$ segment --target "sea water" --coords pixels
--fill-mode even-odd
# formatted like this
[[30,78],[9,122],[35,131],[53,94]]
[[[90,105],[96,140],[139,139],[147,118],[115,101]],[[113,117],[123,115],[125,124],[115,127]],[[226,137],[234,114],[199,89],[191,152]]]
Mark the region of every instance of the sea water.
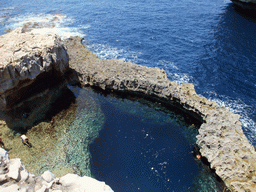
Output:
[[[197,92],[211,100],[215,100],[219,104],[240,115],[244,130],[249,140],[254,146],[256,145],[255,130],[256,112],[255,114],[256,103],[255,99],[256,89],[255,57],[256,41],[254,33],[256,29],[255,19],[243,15],[235,10],[231,1],[225,0],[206,1],[188,0],[163,0],[159,1],[153,0],[120,0],[87,0],[83,1],[75,0],[39,0],[35,1],[7,0],[0,3],[0,34],[5,34],[4,30],[21,26],[28,22],[41,22],[44,28],[32,30],[36,33],[42,33],[55,32],[64,38],[77,35],[85,37],[84,44],[101,58],[106,59],[117,58],[152,67],[159,67],[166,71],[169,79],[179,83],[190,82],[194,84]],[[50,20],[52,25],[48,25]]]
[[[117,58],[151,67],[159,67],[166,71],[169,79],[180,83],[189,82],[194,84],[197,93],[226,107],[231,111],[240,115],[244,131],[249,141],[256,147],[255,129],[256,115],[255,111],[256,105],[255,95],[256,91],[256,68],[255,64],[256,58],[255,52],[256,46],[255,32],[256,28],[255,19],[241,14],[234,9],[232,2],[223,0],[209,1],[183,0],[179,1],[173,0],[169,1],[143,0],[110,0],[106,1],[100,0],[87,0],[83,1],[75,0],[44,0],[32,1],[8,0],[0,2],[0,34],[4,34],[6,29],[12,29],[29,23],[36,23],[36,28],[30,32],[35,33],[46,33],[53,32],[58,34],[63,38],[76,35],[85,37],[84,45],[103,59]],[[80,125],[84,120],[80,120]]]
[[196,160],[194,152],[195,142],[195,137],[198,133],[198,125],[191,123],[186,122],[186,115],[175,110],[170,111],[163,105],[158,103],[154,103],[141,99],[137,101],[133,98],[132,100],[115,96],[108,95],[98,97],[101,104],[101,109],[104,114],[105,122],[96,139],[88,146],[91,154],[91,171],[93,176],[98,179],[104,181],[111,186],[113,190],[119,192],[142,191],[153,191],[157,192],[168,191],[218,191],[223,190],[223,185],[214,176],[209,167]]

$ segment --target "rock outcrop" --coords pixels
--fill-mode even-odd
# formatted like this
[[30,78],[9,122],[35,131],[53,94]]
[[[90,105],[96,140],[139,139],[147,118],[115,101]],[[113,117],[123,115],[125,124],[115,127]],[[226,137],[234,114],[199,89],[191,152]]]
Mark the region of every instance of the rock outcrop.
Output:
[[103,182],[98,181],[92,178],[86,176],[82,177],[74,174],[68,174],[62,177],[58,178],[53,174],[49,171],[45,171],[41,176],[36,176],[28,172],[25,167],[18,158],[14,159],[9,159],[7,152],[4,149],[0,148],[0,192],[61,192],[78,192],[82,191],[91,192],[102,192],[106,191],[113,192],[111,188]]
[[229,111],[224,107],[220,107],[216,102],[207,100],[206,98],[198,95],[195,91],[193,84],[185,83],[182,85],[169,81],[164,70],[142,66],[120,60],[101,60],[96,55],[85,49],[81,42],[82,38],[75,37],[66,40],[65,42],[70,60],[70,68],[77,72],[77,78],[82,84],[100,88],[107,91],[114,91],[132,94],[139,94],[144,97],[149,97],[159,101],[163,104],[171,104],[181,109],[197,118],[202,123],[197,138],[197,143],[200,149],[202,156],[206,157],[209,162],[212,169],[215,169],[216,173],[232,191],[256,191],[256,155],[254,147],[248,141],[242,130],[242,125],[239,120],[240,116]]
[[254,0],[231,0],[234,4],[235,6],[244,10],[247,11],[248,14],[256,16],[255,15],[256,5],[256,1]]
[[38,92],[43,91],[44,86],[41,87],[40,80],[44,79],[44,85],[54,83],[51,81],[49,82],[45,81],[49,76],[58,77],[63,75],[68,68],[68,56],[60,39],[57,35],[50,34],[48,35],[35,35],[24,33],[22,28],[18,28],[13,31],[4,35],[0,36],[0,110],[7,109],[18,103],[18,102],[27,98]]

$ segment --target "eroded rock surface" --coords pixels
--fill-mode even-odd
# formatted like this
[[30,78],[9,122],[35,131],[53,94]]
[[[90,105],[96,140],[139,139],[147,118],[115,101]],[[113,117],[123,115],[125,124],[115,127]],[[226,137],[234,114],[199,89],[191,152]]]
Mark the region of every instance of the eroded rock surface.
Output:
[[19,158],[13,159],[9,159],[7,152],[4,149],[0,148],[0,192],[21,192],[19,191],[26,192],[78,192],[82,191],[91,192],[102,192],[106,191],[113,192],[111,188],[103,182],[98,181],[92,178],[86,176],[82,177],[74,174],[68,174],[62,177],[58,178],[53,174],[49,171],[45,171],[41,176],[36,176],[28,172],[25,167],[22,163]]
[[232,191],[256,191],[256,155],[254,147],[248,141],[242,130],[242,125],[239,120],[240,116],[229,111],[224,107],[220,107],[216,102],[207,100],[206,98],[198,95],[195,90],[193,84],[185,83],[182,85],[169,81],[165,71],[157,68],[150,68],[119,60],[101,60],[96,55],[85,49],[81,42],[82,38],[78,37],[74,37],[65,41],[70,59],[70,68],[77,72],[77,77],[82,84],[98,87],[105,90],[141,94],[142,96],[154,98],[162,103],[170,103],[182,109],[195,117],[202,122],[197,139],[197,143],[200,149],[201,154],[208,159],[212,169],[216,169],[216,173]]
[[[25,99],[26,95],[31,96],[27,92],[36,87],[35,85],[31,86],[35,81],[36,79],[43,78],[45,74],[50,74],[53,76],[62,76],[68,68],[68,56],[60,39],[57,35],[50,34],[46,35],[35,35],[23,33],[22,28],[18,28],[13,31],[4,35],[0,36],[0,109],[5,109],[17,103],[21,99],[19,98]],[[47,84],[53,83],[45,81]],[[38,88],[41,92],[43,88]],[[38,92],[38,90],[34,90],[34,92]]]

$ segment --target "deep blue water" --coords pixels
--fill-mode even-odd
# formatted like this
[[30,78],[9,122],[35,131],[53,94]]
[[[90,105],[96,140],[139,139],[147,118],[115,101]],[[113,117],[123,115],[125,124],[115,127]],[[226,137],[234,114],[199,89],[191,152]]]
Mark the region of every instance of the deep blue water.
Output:
[[[219,0],[135,0],[110,0],[106,1],[100,0],[39,0],[35,1],[29,0],[25,1],[17,0],[0,0],[0,34],[4,34],[5,29],[18,27],[29,21],[35,22],[46,22],[45,26],[48,27],[47,23],[55,17],[59,18],[54,21],[55,27],[31,32],[52,32],[60,34],[63,38],[72,35],[85,36],[85,45],[103,59],[117,58],[152,67],[157,67],[165,69],[169,79],[180,83],[187,82],[194,83],[197,93],[211,100],[217,101],[220,105],[228,107],[232,111],[240,115],[245,134],[251,143],[256,147],[256,115],[255,111],[256,105],[256,39],[255,35],[256,27],[255,20],[239,14],[233,7],[231,1]],[[119,125],[126,124],[120,120]]]
[[193,142],[189,142],[182,132],[187,129],[173,120],[171,115],[167,113],[156,112],[152,113],[154,110],[147,107],[136,103],[137,107],[132,106],[131,102],[125,100],[121,102],[118,107],[107,100],[103,99],[101,107],[106,119],[105,123],[99,137],[90,145],[90,149],[92,156],[92,173],[97,179],[102,180],[111,186],[114,191],[126,192],[137,191],[189,191],[198,173],[199,168],[191,152],[193,149]]
[[[194,192],[205,191],[210,192],[219,191],[223,191],[223,186],[214,176],[210,171],[207,165],[205,165],[200,161],[195,160],[194,148],[195,144],[198,126],[197,124],[188,123],[185,119],[184,114],[176,111],[170,111],[163,106],[140,99],[140,102],[123,98],[110,96],[111,95],[104,96],[94,93],[94,97],[98,98],[102,112],[105,120],[99,135],[89,146],[89,150],[91,154],[91,172],[94,177],[105,182],[112,187],[115,192],[133,192],[137,191],[150,192],[159,192],[170,191],[185,192],[189,191]],[[86,90],[88,93],[92,90]]]

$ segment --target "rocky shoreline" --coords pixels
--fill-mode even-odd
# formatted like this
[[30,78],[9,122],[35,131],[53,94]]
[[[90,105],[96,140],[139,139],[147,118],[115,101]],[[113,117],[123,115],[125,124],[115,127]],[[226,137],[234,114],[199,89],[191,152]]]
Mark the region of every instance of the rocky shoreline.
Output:
[[45,171],[41,176],[36,176],[28,172],[25,168],[21,161],[17,158],[13,159],[9,159],[7,152],[4,149],[0,148],[0,157],[1,161],[0,168],[0,192],[14,192],[18,191],[27,192],[69,192],[67,191],[77,192],[81,191],[96,192],[111,191],[113,192],[111,188],[103,182],[100,182],[92,178],[85,176],[81,177],[75,174],[68,174],[59,178],[58,178],[53,174],[49,171]]
[[129,94],[134,93],[144,97],[152,98],[164,104],[171,104],[183,110],[199,120],[202,124],[199,130],[199,134],[197,137],[197,144],[203,157],[206,157],[209,162],[211,167],[230,189],[234,191],[256,191],[256,165],[255,161],[256,155],[254,147],[248,141],[242,130],[242,125],[239,120],[240,116],[229,111],[224,107],[220,107],[216,102],[207,100],[207,99],[196,94],[193,84],[185,83],[181,85],[174,82],[169,81],[164,70],[157,68],[150,68],[127,62],[120,60],[101,60],[94,54],[89,51],[81,44],[82,38],[78,37],[74,37],[66,40],[65,42],[70,60],[70,68],[77,72],[77,78],[83,85],[97,87],[107,91],[112,91],[121,92]]
[[[28,88],[33,90],[35,85],[32,85],[40,74],[44,74],[39,82],[43,82],[45,74],[49,73],[61,79],[66,72],[70,73],[68,80],[70,82],[99,88],[106,91],[129,94],[134,94],[159,101],[163,105],[170,105],[175,106],[199,120],[201,124],[197,138],[197,145],[199,146],[201,155],[207,159],[211,167],[216,173],[232,191],[256,191],[256,165],[255,161],[256,157],[255,149],[248,141],[242,130],[242,125],[239,120],[240,116],[229,111],[224,107],[220,107],[215,101],[210,101],[196,93],[193,84],[185,83],[181,85],[174,82],[169,81],[164,70],[157,68],[151,68],[119,60],[102,60],[85,48],[81,42],[83,38],[77,37],[66,39],[63,46],[61,41],[54,35],[44,35],[51,38],[49,45],[52,49],[47,49],[47,46],[29,44],[32,46],[23,46],[30,43],[26,41],[16,45],[21,47],[16,49],[6,56],[5,60],[0,60],[0,71],[1,83],[0,97],[2,100],[0,106],[5,109],[15,106],[20,100],[15,98],[25,95]],[[1,55],[7,51],[3,38],[10,36],[23,39],[26,34],[31,41],[43,37],[22,33],[22,29],[18,29],[1,37],[0,51]],[[34,67],[37,75],[20,75],[23,74],[32,74]],[[33,49],[41,46],[42,50],[33,52]],[[26,65],[27,73],[20,70]],[[45,69],[44,66],[52,66],[50,70]],[[20,58],[16,58],[16,52],[20,54]],[[49,55],[48,52],[55,56],[41,56],[44,55]],[[44,50],[48,50],[47,54],[43,54]],[[53,48],[52,43],[57,47],[62,48]],[[19,83],[19,79],[23,82],[27,83]],[[17,62],[17,66],[12,64]],[[18,97],[13,97],[16,93]],[[67,50],[67,55],[65,50],[65,46]],[[39,54],[39,59],[36,59]]]

